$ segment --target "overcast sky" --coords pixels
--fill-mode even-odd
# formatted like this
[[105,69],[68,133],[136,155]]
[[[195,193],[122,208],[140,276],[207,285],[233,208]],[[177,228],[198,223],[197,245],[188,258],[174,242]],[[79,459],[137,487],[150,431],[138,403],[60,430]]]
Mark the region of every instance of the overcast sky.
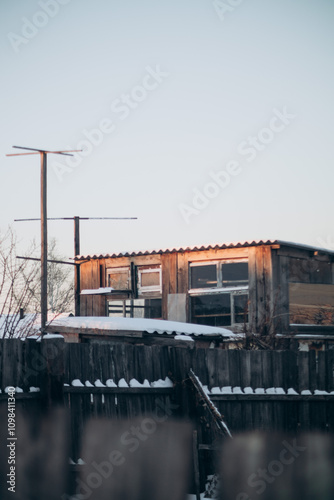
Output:
[[[137,221],[82,221],[81,226],[81,254],[106,253],[211,243],[272,238],[334,248],[333,203],[334,29],[334,1],[327,0],[2,0],[0,4],[1,54],[1,198],[0,227],[3,232],[12,223],[24,247],[34,237],[39,240],[40,231],[38,222],[13,223],[14,218],[39,217],[39,156],[6,157],[14,145],[48,149],[83,149],[73,158],[50,155],[48,159],[48,217],[138,217]],[[49,222],[49,236],[58,238],[61,253],[73,256],[73,228],[71,222]]]

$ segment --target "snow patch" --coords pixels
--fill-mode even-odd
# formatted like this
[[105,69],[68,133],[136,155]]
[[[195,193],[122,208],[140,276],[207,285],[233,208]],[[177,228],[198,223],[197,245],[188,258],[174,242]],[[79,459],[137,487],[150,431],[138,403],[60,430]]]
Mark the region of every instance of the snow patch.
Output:
[[233,394],[244,394],[241,388],[242,387],[233,387]]
[[109,387],[117,387],[116,383],[112,380],[114,379],[108,379],[106,382],[106,386]]
[[290,388],[289,387],[287,394],[290,395],[298,395],[298,393],[294,390],[296,389]]
[[175,335],[174,340],[178,340],[189,341],[194,342],[194,338],[193,340],[189,335]]
[[124,387],[122,388],[129,387],[128,383],[126,382],[124,378],[123,378],[121,379],[120,379],[118,383],[118,387]]
[[84,385],[79,379],[76,379],[72,380],[72,381],[71,385],[75,387],[84,387]]
[[167,377],[166,376],[165,380],[160,379],[157,381],[152,382],[151,385],[152,388],[159,388],[157,387],[164,388],[173,387],[173,382]]
[[98,379],[94,382],[95,387],[107,387],[100,381],[102,380]]

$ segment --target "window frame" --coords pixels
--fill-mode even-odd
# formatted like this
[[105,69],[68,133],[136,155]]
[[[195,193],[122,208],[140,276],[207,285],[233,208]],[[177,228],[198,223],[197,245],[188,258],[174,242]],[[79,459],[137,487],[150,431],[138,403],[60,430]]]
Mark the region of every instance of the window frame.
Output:
[[[242,324],[235,322],[235,306],[234,297],[240,295],[247,295],[249,302],[249,274],[248,277],[248,285],[222,286],[223,282],[222,276],[223,270],[223,264],[241,263],[245,263],[249,264],[249,258],[245,258],[217,259],[213,260],[189,262],[188,274],[189,284],[188,293],[190,300],[194,297],[199,296],[215,295],[226,294],[230,295],[231,319],[231,324],[225,327],[235,327]],[[191,268],[194,267],[214,265],[215,263],[217,270],[217,285],[215,286],[203,288],[191,288],[192,285],[191,280]],[[192,314],[192,307],[189,308],[190,321],[193,321],[194,318]],[[248,310],[248,320],[246,324],[249,324],[249,307]]]
[[[140,295],[148,293],[157,293],[161,294],[162,292],[162,276],[161,265],[158,265],[154,266],[138,266],[137,269],[137,278],[138,282],[137,285],[138,295]],[[159,273],[159,284],[157,285],[146,286],[142,286],[142,275],[145,274],[152,272]]]
[[[189,262],[189,273],[188,277],[189,281],[189,288],[188,292],[192,294],[198,291],[202,293],[209,293],[213,290],[215,291],[232,290],[244,288],[244,287],[249,288],[249,278],[247,285],[238,285],[226,287],[223,287],[222,265],[224,264],[243,263],[247,263],[248,265],[249,259],[247,258],[237,258],[233,259],[224,259],[205,261],[201,261]],[[217,284],[216,286],[201,288],[192,288],[191,277],[191,267],[202,267],[216,264],[217,274]]]
[[[128,266],[122,266],[124,267],[106,268],[106,280],[107,286],[109,286],[115,290],[116,291],[120,290],[118,291],[122,292],[124,290],[131,290],[131,278],[130,267]],[[128,287],[126,288],[122,288],[118,289],[113,287],[109,284],[109,276],[112,274],[121,274],[125,272],[123,271],[127,271],[128,275],[128,281],[127,279]]]

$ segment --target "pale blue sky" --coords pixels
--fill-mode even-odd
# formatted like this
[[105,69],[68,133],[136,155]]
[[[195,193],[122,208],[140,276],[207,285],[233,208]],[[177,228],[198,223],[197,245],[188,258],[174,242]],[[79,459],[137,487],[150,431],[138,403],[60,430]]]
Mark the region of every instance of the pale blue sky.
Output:
[[[275,238],[334,248],[333,203],[334,29],[334,2],[330,0],[260,0],[224,1],[231,9],[219,17],[213,0],[51,0],[2,0],[0,7],[1,63],[1,112],[2,132],[0,166],[2,193],[1,198],[0,227],[3,231],[15,218],[39,217],[39,157],[5,158],[12,145],[57,149],[76,149],[87,133],[106,122],[114,131],[101,134],[102,143],[91,147],[75,168],[67,167],[63,157],[48,156],[48,213],[50,217],[79,216],[138,216],[138,221],[81,222],[81,253],[103,253],[262,238]],[[57,237],[63,253],[71,257],[73,250],[72,225],[68,222],[50,222],[48,235]],[[23,246],[40,234],[38,223],[14,223]],[[225,171],[231,161],[238,163],[227,185],[213,187],[211,174]],[[120,112],[120,102],[126,94],[133,95],[126,111]],[[195,191],[214,195],[196,206]],[[149,75],[159,67],[163,76],[155,78]],[[274,119],[278,112],[291,118]],[[248,143],[258,136],[257,148]],[[66,165],[66,172],[60,173],[60,165]],[[251,147],[254,154],[244,152]]]

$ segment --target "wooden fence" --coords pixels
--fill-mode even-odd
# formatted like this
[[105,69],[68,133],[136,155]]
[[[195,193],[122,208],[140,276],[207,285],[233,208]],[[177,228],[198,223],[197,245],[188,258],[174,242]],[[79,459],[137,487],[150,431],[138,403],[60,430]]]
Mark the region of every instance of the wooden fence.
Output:
[[[187,493],[193,492],[193,499],[199,499],[199,490],[192,487],[191,472],[193,465],[192,430],[189,424],[172,421],[153,424],[150,418],[113,422],[113,426],[108,419],[91,420],[85,427],[81,451],[84,462],[76,466],[76,477],[67,466],[69,429],[66,412],[58,409],[40,418],[37,423],[34,415],[24,416],[18,413],[15,470],[10,473],[8,462],[9,450],[4,444],[0,449],[0,498],[4,500],[15,498],[22,500],[125,500],[187,500]],[[215,467],[221,479],[217,499],[224,500],[334,500],[334,437],[322,434],[301,434],[297,437],[279,434],[252,433],[239,435],[216,446]],[[7,443],[6,425],[0,427],[0,444]],[[2,423],[5,416],[2,412],[1,417]]]
[[[197,449],[199,456],[199,471],[202,487],[204,477],[212,465],[215,435],[212,424],[196,395],[189,379],[190,368],[208,390],[209,397],[222,415],[232,434],[250,430],[285,432],[319,431],[334,432],[334,351],[314,352],[221,350],[187,347],[129,345],[109,342],[96,342],[89,344],[67,344],[60,338],[50,338],[42,341],[13,339],[0,341],[0,408],[6,407],[8,397],[4,391],[9,385],[16,388],[16,406],[23,416],[34,415],[37,423],[45,412],[57,405],[66,409],[69,421],[68,455],[76,465],[80,461],[85,427],[91,419],[105,418],[114,422],[124,419],[143,418],[148,417],[158,424],[176,418],[190,419],[197,433]],[[172,387],[164,387],[162,383],[153,383],[167,377],[173,382]]]

